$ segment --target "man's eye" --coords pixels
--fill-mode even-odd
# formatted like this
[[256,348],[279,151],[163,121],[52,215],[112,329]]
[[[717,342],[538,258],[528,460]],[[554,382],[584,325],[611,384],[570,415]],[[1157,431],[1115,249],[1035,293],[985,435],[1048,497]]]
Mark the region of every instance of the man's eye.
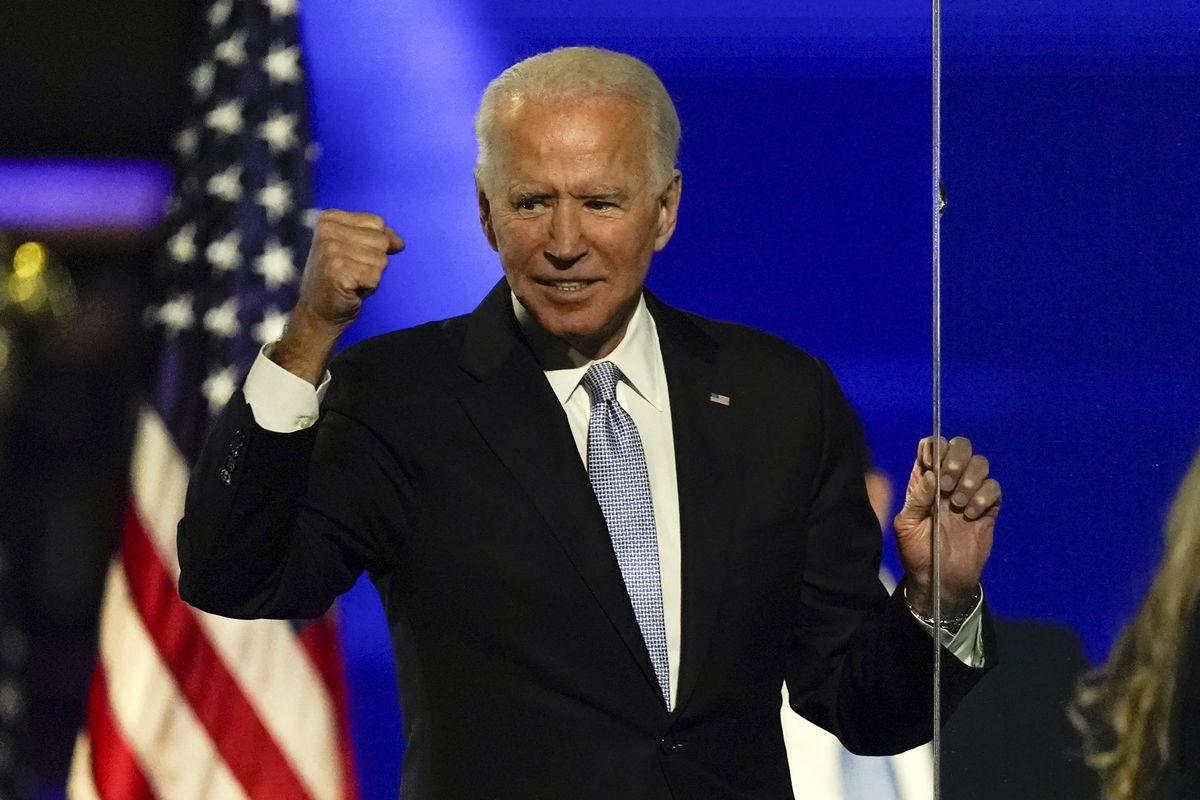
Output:
[[603,200],[587,200],[584,206],[591,210],[600,211],[609,210],[618,207],[615,202]]
[[544,204],[544,200],[540,198],[525,198],[517,201],[516,206],[517,209],[523,211],[531,211],[536,210]]

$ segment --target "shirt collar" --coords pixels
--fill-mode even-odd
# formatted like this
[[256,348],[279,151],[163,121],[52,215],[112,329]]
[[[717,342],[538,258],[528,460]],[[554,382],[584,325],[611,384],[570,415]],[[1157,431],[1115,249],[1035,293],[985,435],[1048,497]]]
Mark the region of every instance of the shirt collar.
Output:
[[[664,376],[656,326],[646,306],[645,299],[641,296],[621,341],[609,355],[599,360],[612,362],[617,366],[627,384],[658,411],[663,411]],[[511,295],[513,309],[518,322],[530,343],[558,400],[565,406],[575,391],[580,389],[582,379],[593,361],[572,348],[563,353],[563,343],[543,330],[515,296]]]

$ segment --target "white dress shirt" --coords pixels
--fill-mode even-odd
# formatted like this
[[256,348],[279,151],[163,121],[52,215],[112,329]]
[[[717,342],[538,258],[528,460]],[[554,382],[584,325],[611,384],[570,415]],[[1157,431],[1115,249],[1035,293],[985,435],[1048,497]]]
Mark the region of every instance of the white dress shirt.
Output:
[[[681,646],[681,556],[679,502],[669,396],[656,326],[641,298],[622,339],[612,352],[601,360],[612,362],[621,372],[622,378],[617,387],[617,401],[633,420],[641,438],[647,465],[655,521],[668,657],[670,709],[675,707]],[[563,354],[561,342],[548,336],[514,296],[512,303],[518,321],[543,365],[570,361],[575,366],[546,370],[545,375],[566,413],[581,460],[587,464],[587,434],[591,410],[591,398],[581,382],[592,362],[574,351]]]
[[[641,437],[648,468],[658,543],[668,657],[671,707],[675,706],[681,648],[681,561],[679,505],[670,403],[657,328],[642,298],[619,345],[603,359],[615,363],[624,376],[617,389],[617,401],[632,417]],[[327,370],[318,387],[278,366],[267,357],[269,345],[265,345],[249,371],[243,390],[257,425],[267,430],[286,434],[312,426],[318,417],[321,403],[331,380]],[[512,303],[517,319],[542,364],[564,364],[564,368],[545,370],[546,378],[565,410],[581,459],[586,466],[586,441],[591,406],[590,397],[580,383],[591,362],[545,332],[513,296]],[[941,631],[944,644],[968,666],[982,665],[981,612],[979,606],[954,638]],[[922,623],[932,636],[934,629]]]

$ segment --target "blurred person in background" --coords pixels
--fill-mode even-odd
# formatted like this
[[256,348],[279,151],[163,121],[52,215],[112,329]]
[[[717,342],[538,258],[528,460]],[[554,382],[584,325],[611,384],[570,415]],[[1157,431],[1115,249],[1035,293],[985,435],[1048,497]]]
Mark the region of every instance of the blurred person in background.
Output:
[[1099,772],[1104,800],[1192,800],[1200,796],[1200,623],[1194,610],[1200,583],[1200,455],[1197,451],[1169,510],[1165,527],[1164,555],[1149,591],[1135,619],[1123,631],[1106,663],[1080,683],[1072,718],[1085,735],[1088,762]]

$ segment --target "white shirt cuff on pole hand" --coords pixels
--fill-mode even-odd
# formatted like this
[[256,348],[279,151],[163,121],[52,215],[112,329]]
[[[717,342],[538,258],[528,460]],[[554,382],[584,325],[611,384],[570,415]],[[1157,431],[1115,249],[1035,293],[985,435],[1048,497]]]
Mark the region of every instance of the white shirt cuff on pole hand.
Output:
[[[985,656],[983,651],[982,628],[982,618],[983,590],[980,586],[980,595],[971,613],[963,623],[956,633],[952,634],[943,628],[937,632],[940,643],[967,667],[984,667]],[[935,629],[910,608],[910,612],[917,621],[932,637]]]
[[311,427],[318,419],[320,407],[331,379],[328,369],[324,372],[320,385],[316,387],[270,360],[269,354],[274,342],[263,346],[250,369],[243,386],[243,392],[252,412],[255,421],[262,429],[278,433],[291,433]]

